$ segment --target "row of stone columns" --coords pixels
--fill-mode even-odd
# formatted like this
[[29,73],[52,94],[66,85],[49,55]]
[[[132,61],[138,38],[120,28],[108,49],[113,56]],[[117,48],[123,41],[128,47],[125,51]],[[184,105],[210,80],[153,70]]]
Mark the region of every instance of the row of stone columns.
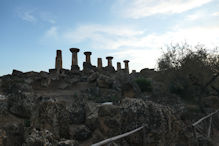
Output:
[[[71,70],[74,70],[75,68],[79,69],[78,64],[78,57],[77,53],[81,50],[77,48],[70,48],[70,52],[72,53],[72,63]],[[58,70],[62,69],[62,54],[61,50],[57,50],[56,59],[55,69],[56,68]],[[84,53],[85,57],[86,55],[86,63],[92,64],[91,63],[91,58],[92,52],[87,52],[89,51],[85,52]],[[107,56],[106,58],[108,62],[108,66],[112,67],[112,63],[113,57],[111,56]],[[102,58],[98,58],[97,60],[97,64],[98,68],[102,68],[103,67],[102,64]],[[128,60],[124,60],[125,66],[125,71],[126,69],[129,73],[129,64],[128,66],[129,61]],[[117,69],[118,71],[121,70],[121,63],[119,62],[117,62]]]

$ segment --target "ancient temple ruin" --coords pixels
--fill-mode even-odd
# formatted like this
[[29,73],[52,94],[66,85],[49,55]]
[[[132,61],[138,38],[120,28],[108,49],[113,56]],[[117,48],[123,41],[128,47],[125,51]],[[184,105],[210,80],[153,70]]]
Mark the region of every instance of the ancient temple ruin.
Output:
[[[90,68],[94,68],[99,69],[107,68],[111,70],[120,71],[124,71],[128,73],[129,73],[129,60],[124,60],[124,69],[122,69],[121,64],[120,62],[117,62],[117,68],[116,70],[114,69],[112,61],[113,61],[113,56],[108,56],[106,57],[107,63],[108,64],[104,67],[102,63],[102,58],[97,58],[97,67],[92,65],[91,61],[91,57],[92,53],[93,52],[87,51],[84,52],[85,58],[85,62],[83,64],[84,69]],[[71,71],[80,71],[80,68],[78,64],[78,54],[80,51],[80,49],[78,48],[71,48],[69,49],[72,54],[72,60],[71,67]],[[50,72],[60,73],[63,69],[62,64],[62,52],[61,50],[57,50],[56,52],[55,69],[50,69]]]

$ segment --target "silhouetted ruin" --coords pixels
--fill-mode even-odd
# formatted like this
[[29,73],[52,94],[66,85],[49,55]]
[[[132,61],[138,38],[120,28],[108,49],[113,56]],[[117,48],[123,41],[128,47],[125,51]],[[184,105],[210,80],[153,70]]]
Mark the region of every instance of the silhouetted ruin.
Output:
[[61,50],[57,50],[56,58],[55,69],[59,70],[62,69],[62,51]]
[[121,63],[119,62],[117,62],[117,71],[121,70]]
[[97,62],[98,66],[98,68],[102,68],[102,58],[98,58]]
[[[104,68],[102,62],[102,58],[97,58],[97,67],[92,65],[91,61],[91,57],[92,53],[93,52],[87,51],[84,52],[85,58],[85,62],[83,62],[83,69],[91,69],[100,68],[98,69]],[[79,71],[80,69],[79,65],[78,64],[78,54],[80,51],[80,49],[78,48],[71,48],[69,49],[72,54],[72,61],[71,70],[74,71]],[[51,69],[49,70],[50,74],[52,72],[57,73],[59,74],[63,68],[62,65],[62,52],[61,50],[57,50],[55,65],[55,69]],[[124,60],[124,69],[122,69],[121,64],[120,62],[117,62],[117,71],[121,71],[122,70],[129,73],[129,60]],[[113,58],[112,56],[108,56],[106,57],[107,61],[107,65],[105,66],[106,70],[111,71],[115,71],[114,67],[112,62]]]

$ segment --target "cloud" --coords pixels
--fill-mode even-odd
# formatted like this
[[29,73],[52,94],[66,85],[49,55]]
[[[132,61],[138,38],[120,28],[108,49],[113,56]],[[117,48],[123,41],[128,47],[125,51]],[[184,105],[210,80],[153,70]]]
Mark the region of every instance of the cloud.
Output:
[[36,9],[33,9],[29,10],[31,9],[18,8],[16,12],[17,12],[18,17],[19,17],[23,20],[31,23],[42,22],[46,22],[51,24],[55,24],[56,22],[56,21],[53,15],[52,16],[49,12],[41,11],[40,11]]
[[136,36],[142,35],[145,32],[143,31],[138,30],[123,26],[113,26],[93,25],[82,25],[84,26],[79,26],[79,27],[73,30],[67,30],[69,31],[63,33],[62,35],[64,39],[74,43],[77,43],[90,40],[92,43],[92,47],[98,48],[99,49],[103,48],[108,49],[116,49],[128,43],[129,42],[126,42],[127,39],[130,40]]
[[180,13],[199,7],[212,1],[212,0],[167,0],[136,0],[132,1],[128,0],[120,0],[120,1],[115,3],[113,7],[113,11],[118,11],[122,16],[130,18],[137,19],[144,17],[153,15],[158,14],[171,14]]
[[55,17],[51,14],[49,12],[41,11],[39,14],[39,19],[40,19],[45,22],[47,22],[51,24],[55,24],[56,22]]
[[19,17],[23,20],[29,22],[34,23],[38,20],[37,19],[33,14],[35,10],[25,10],[27,11],[20,9],[17,11]]
[[[190,28],[184,28],[171,31],[161,34],[150,34],[139,38],[134,41],[132,40],[126,40],[131,44],[126,44],[130,47],[126,47],[132,49],[122,50],[118,49],[113,55],[118,58],[125,59],[129,58],[131,60],[130,64],[130,68],[135,69],[139,71],[143,68],[148,67],[148,68],[152,68],[156,67],[157,59],[161,56],[162,50],[161,52],[161,48],[165,48],[166,46],[167,45],[179,43],[183,43],[185,41],[189,44],[193,46],[195,46],[198,44],[204,44],[208,49],[212,49],[217,46],[219,46],[219,41],[218,43],[219,38],[218,33],[219,35],[219,27],[194,27]],[[131,45],[132,43],[136,45]]]
[[194,13],[186,16],[186,19],[192,21],[197,20],[206,16],[206,14],[202,13],[198,12],[200,13]]
[[46,30],[45,37],[50,38],[57,38],[58,36],[57,27],[53,26],[47,31]]
[[211,14],[213,15],[211,16],[219,16],[219,12],[215,12]]

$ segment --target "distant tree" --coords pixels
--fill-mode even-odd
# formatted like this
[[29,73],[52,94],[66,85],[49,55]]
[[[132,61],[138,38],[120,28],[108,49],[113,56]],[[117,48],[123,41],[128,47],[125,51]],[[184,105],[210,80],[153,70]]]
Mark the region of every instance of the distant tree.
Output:
[[[164,81],[170,92],[177,94],[187,100],[199,100],[200,102],[202,96],[208,95],[211,89],[209,89],[211,84],[216,80],[219,74],[218,72],[219,68],[219,56],[217,48],[212,51],[207,50],[203,45],[197,45],[193,47],[185,43],[181,45],[179,44],[167,46],[167,52],[163,52],[163,55],[159,58],[158,63],[158,70],[160,73],[161,80]],[[216,90],[218,88],[214,86]]]

